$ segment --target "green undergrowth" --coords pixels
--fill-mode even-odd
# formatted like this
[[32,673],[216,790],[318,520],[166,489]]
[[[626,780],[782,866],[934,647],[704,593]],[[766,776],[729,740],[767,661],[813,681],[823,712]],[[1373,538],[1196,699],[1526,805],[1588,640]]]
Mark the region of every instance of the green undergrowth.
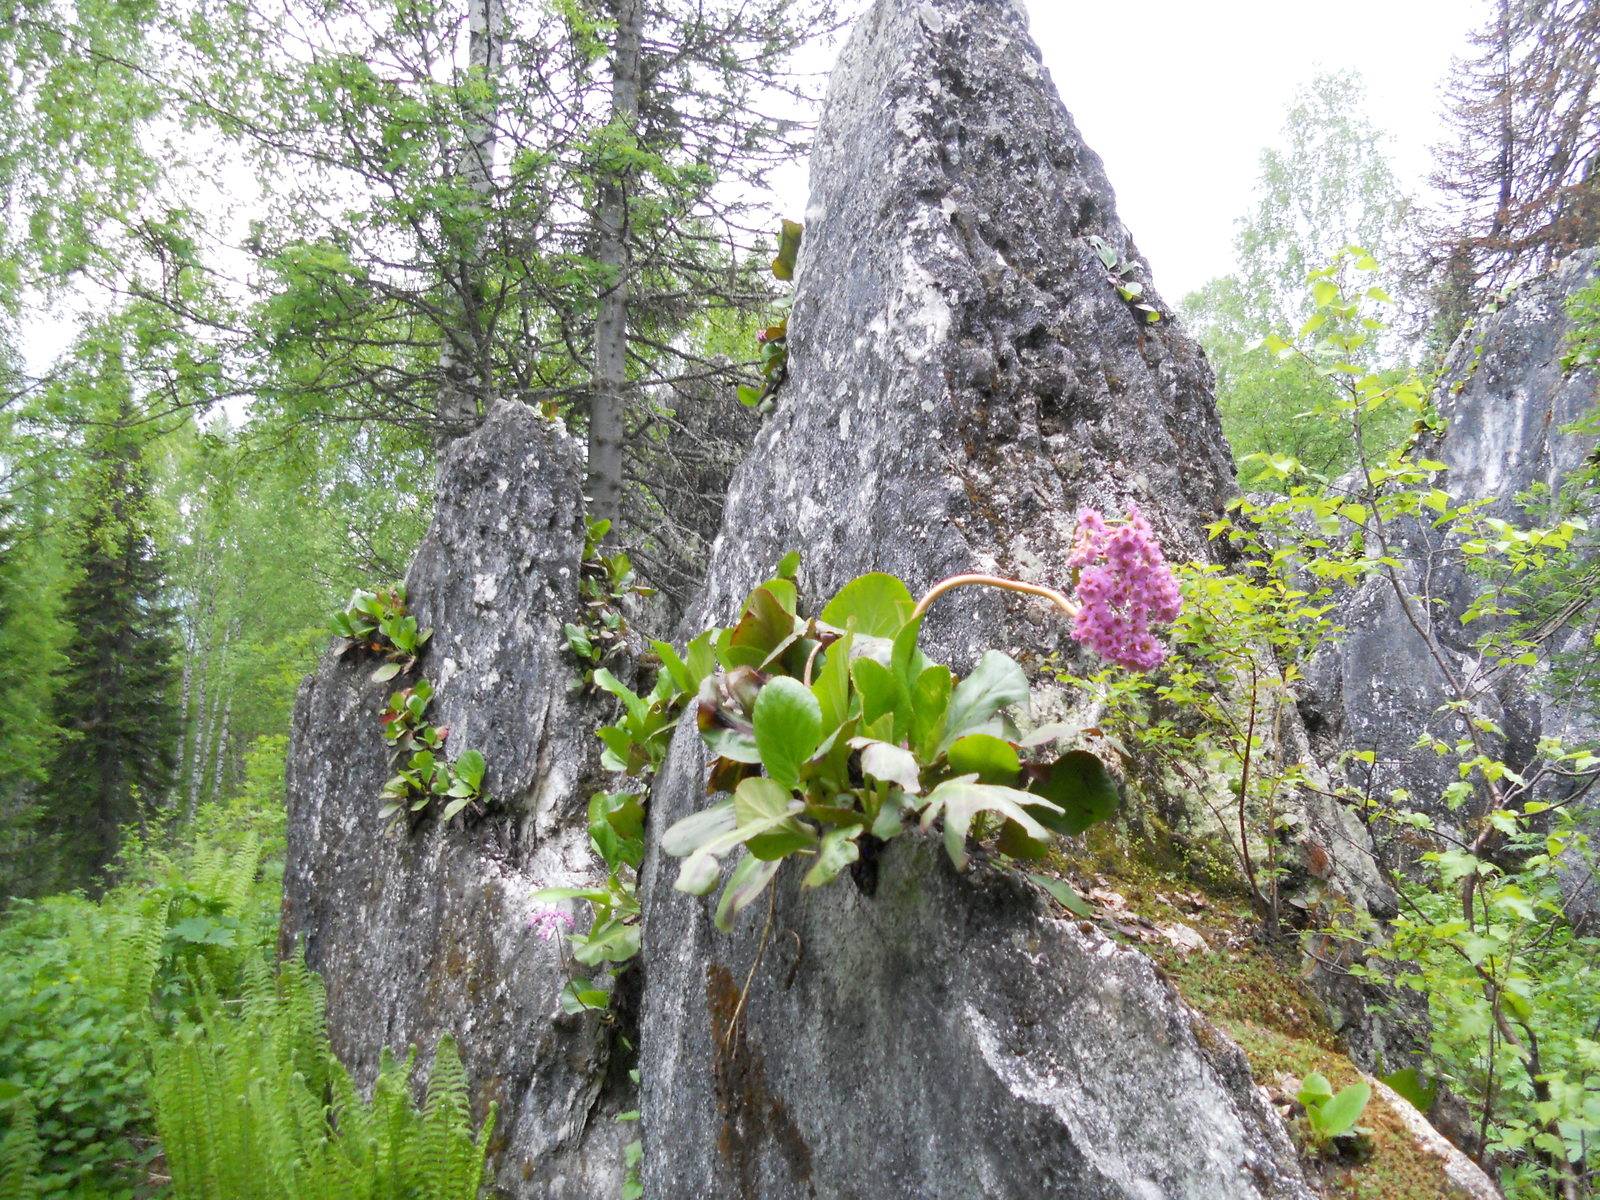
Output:
[[[1049,865],[1095,904],[1098,923],[1118,940],[1136,946],[1152,958],[1185,1001],[1244,1051],[1256,1082],[1285,1103],[1278,1105],[1300,1146],[1305,1170],[1331,1200],[1452,1200],[1462,1194],[1446,1178],[1439,1159],[1416,1143],[1400,1118],[1381,1098],[1373,1098],[1359,1121],[1370,1134],[1370,1153],[1353,1162],[1311,1150],[1304,1119],[1287,1101],[1285,1075],[1299,1082],[1312,1072],[1322,1072],[1336,1091],[1363,1078],[1327,1021],[1323,1007],[1300,977],[1301,962],[1292,944],[1269,946],[1258,938],[1259,923],[1240,884],[1213,873],[1204,854],[1197,860],[1182,844],[1151,830],[1132,835],[1125,825],[1107,825],[1093,830],[1068,851],[1054,855]],[[1185,927],[1204,939],[1204,949],[1185,949],[1161,931]]]
[[329,1048],[322,983],[297,957],[277,963],[284,832],[281,737],[253,757],[247,795],[230,804],[208,806],[178,831],[126,832],[114,878],[97,899],[77,893],[12,904],[0,920],[0,1200],[249,1200],[265,1196],[340,1200],[469,1200],[478,1194],[493,1108],[474,1137],[466,1076],[454,1044],[442,1039],[431,1057],[426,1098],[418,1105],[412,1077],[417,1055],[389,1055],[371,1092],[358,1091]]
[[226,992],[237,986],[247,963],[270,953],[277,931],[282,821],[248,805],[203,809],[183,838],[171,845],[130,835],[120,863],[121,880],[96,900],[76,893],[13,904],[0,923],[0,1195],[35,1200],[142,1197],[153,1194],[163,1179],[148,1097],[148,1045],[192,1011],[194,998],[187,980],[202,971]]

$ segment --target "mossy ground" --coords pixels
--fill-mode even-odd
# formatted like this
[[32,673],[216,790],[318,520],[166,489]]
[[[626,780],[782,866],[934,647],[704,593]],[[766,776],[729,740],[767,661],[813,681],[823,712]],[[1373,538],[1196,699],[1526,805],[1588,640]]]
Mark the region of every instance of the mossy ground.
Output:
[[[1109,920],[1112,934],[1139,946],[1157,962],[1185,1000],[1244,1049],[1257,1082],[1275,1094],[1281,1092],[1284,1075],[1299,1080],[1313,1070],[1323,1072],[1336,1091],[1362,1077],[1324,1018],[1322,1006],[1300,978],[1300,961],[1294,945],[1268,946],[1257,937],[1258,924],[1245,895],[1208,861],[1198,871],[1175,855],[1173,846],[1161,839],[1151,843],[1115,826],[1100,826],[1068,853],[1055,855],[1049,866],[1087,893],[1098,887],[1123,897],[1128,912],[1155,926],[1184,924],[1204,937],[1208,949],[1187,952],[1164,938],[1126,934],[1127,920]],[[1370,1152],[1359,1161],[1341,1161],[1309,1149],[1303,1117],[1291,1116],[1288,1123],[1300,1144],[1307,1176],[1318,1183],[1328,1200],[1450,1200],[1462,1194],[1446,1178],[1439,1159],[1416,1143],[1401,1120],[1381,1099],[1373,1098],[1359,1124],[1370,1132]]]

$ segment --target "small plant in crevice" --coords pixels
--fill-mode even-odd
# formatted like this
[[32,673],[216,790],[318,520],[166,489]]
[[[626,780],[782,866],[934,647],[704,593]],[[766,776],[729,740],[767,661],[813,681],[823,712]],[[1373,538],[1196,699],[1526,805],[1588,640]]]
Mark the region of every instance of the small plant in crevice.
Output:
[[1350,1162],[1366,1160],[1372,1154],[1372,1131],[1357,1125],[1372,1096],[1371,1086],[1363,1080],[1349,1085],[1335,1093],[1329,1080],[1317,1070],[1305,1076],[1294,1098],[1303,1112],[1305,1147],[1313,1156]]
[[406,610],[406,589],[402,583],[372,592],[356,590],[344,609],[334,615],[331,622],[333,633],[345,642],[341,655],[359,650],[386,659],[372,674],[373,681],[382,682],[413,669],[432,634],[432,630],[419,628],[418,620]]
[[629,556],[622,552],[605,554],[604,542],[613,525],[608,519],[588,521],[578,589],[582,608],[580,622],[566,623],[564,627],[568,647],[585,668],[584,679],[573,687],[578,690],[595,682],[595,673],[623,646],[627,626],[622,606],[628,596],[653,596],[654,589],[639,584]]
[[535,912],[531,922],[547,941],[574,925],[571,917],[555,904],[576,899],[589,905],[593,917],[587,930],[563,935],[573,951],[562,950],[562,961],[569,977],[560,997],[563,1010],[570,1013],[590,1011],[609,1015],[610,990],[590,978],[600,969],[615,977],[637,955],[640,945],[640,906],[636,890],[637,872],[644,855],[644,794],[639,792],[596,793],[589,801],[588,830],[592,849],[606,866],[606,880],[597,886],[545,888],[535,892],[532,898],[546,906]]
[[[486,765],[483,755],[474,749],[463,752],[452,762],[444,756],[449,727],[432,725],[425,717],[434,695],[430,680],[420,677],[411,686],[392,693],[380,717],[384,740],[390,750],[390,774],[380,794],[379,818],[390,822],[390,829],[401,816],[409,816],[414,824],[437,802],[441,819],[447,822],[465,810],[481,814],[490,802],[483,788]],[[346,607],[332,618],[333,632],[345,642],[341,655],[356,651],[382,655],[388,660],[371,675],[379,683],[413,670],[432,635],[432,629],[419,629],[417,619],[407,612],[405,586],[398,584],[373,592],[357,590]]]
[[381,718],[384,738],[390,749],[390,766],[394,774],[387,780],[380,797],[385,802],[379,813],[380,819],[396,820],[407,813],[416,819],[437,800],[441,819],[447,822],[469,807],[481,812],[489,801],[482,788],[487,763],[477,750],[464,751],[453,763],[443,756],[449,727],[430,725],[425,718],[434,693],[431,684],[424,677],[411,687],[392,694]]
[[1133,277],[1137,267],[1097,235],[1089,235],[1088,240],[1106,272],[1106,279],[1117,291],[1120,297],[1146,322],[1155,323],[1162,320],[1164,314],[1145,299],[1145,285]]
[[1600,277],[1572,295],[1567,304],[1567,312],[1574,325],[1568,335],[1561,362],[1562,369],[1569,372],[1584,367],[1593,368],[1600,367]]
[[[758,335],[759,365],[763,381],[760,386],[740,385],[736,391],[741,403],[764,413],[771,409],[788,373],[788,315],[793,296],[787,296],[774,303],[778,318]],[[778,252],[771,264],[772,274],[781,281],[788,282],[793,280],[796,263],[803,237],[803,225],[784,219],[781,228]]]

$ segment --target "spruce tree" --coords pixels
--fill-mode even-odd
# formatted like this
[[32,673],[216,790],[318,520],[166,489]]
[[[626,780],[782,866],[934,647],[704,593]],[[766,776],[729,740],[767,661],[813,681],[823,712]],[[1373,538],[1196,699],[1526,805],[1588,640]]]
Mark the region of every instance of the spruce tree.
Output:
[[1438,168],[1432,183],[1445,195],[1444,209],[1432,215],[1418,267],[1430,279],[1440,322],[1439,336],[1447,341],[1474,310],[1501,289],[1545,269],[1568,252],[1600,241],[1600,3],[1595,0],[1493,0],[1487,24],[1473,37],[1478,54],[1458,64],[1449,88],[1448,117],[1455,130],[1455,140],[1436,149]]
[[164,806],[175,770],[178,731],[175,621],[153,532],[148,473],[129,404],[123,404],[114,420],[92,428],[88,438],[83,494],[69,552],[74,579],[65,596],[63,617],[71,633],[54,711],[62,742],[43,787],[40,824],[53,841],[60,884],[87,885],[115,856],[122,826],[153,817]]

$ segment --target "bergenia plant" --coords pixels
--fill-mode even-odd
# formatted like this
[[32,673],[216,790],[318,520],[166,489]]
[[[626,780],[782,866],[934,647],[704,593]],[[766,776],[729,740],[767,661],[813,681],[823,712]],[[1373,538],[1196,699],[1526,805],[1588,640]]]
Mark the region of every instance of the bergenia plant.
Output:
[[418,659],[432,634],[432,630],[419,628],[416,617],[408,614],[406,606],[406,590],[402,583],[372,592],[356,590],[345,608],[334,615],[331,622],[334,633],[343,640],[341,657],[357,650],[387,660],[373,672],[372,679],[381,683],[415,668]]
[[917,645],[923,616],[941,594],[960,586],[987,586],[1045,597],[1072,619],[1072,635],[1104,657],[1134,669],[1151,670],[1165,655],[1150,626],[1178,616],[1178,587],[1148,524],[1136,510],[1113,528],[1094,510],[1083,511],[1069,562],[1077,594],[999,576],[968,574],[942,580],[917,601],[898,578],[872,573],[850,582],[814,617],[799,616],[795,555],[749,596],[735,626],[700,635],[681,656],[665,643],[654,643],[665,668],[648,697],[627,696],[624,723],[600,731],[614,765],[658,759],[679,713],[692,710],[711,757],[709,792],[726,796],[676,823],[661,836],[664,852],[684,859],[675,887],[694,894],[710,893],[722,880],[725,860],[735,861],[717,908],[717,924],[723,929],[767,887],[790,857],[808,864],[801,886],[819,886],[911,826],[941,828],[947,853],[958,870],[970,862],[969,838],[977,829],[994,835],[994,850],[1010,859],[1040,859],[1054,836],[1077,834],[1113,814],[1120,794],[1106,763],[1065,726],[1048,726],[1023,736],[1011,714],[1026,712],[1030,687],[1019,665],[1001,651],[989,650],[964,680],[926,656]]

